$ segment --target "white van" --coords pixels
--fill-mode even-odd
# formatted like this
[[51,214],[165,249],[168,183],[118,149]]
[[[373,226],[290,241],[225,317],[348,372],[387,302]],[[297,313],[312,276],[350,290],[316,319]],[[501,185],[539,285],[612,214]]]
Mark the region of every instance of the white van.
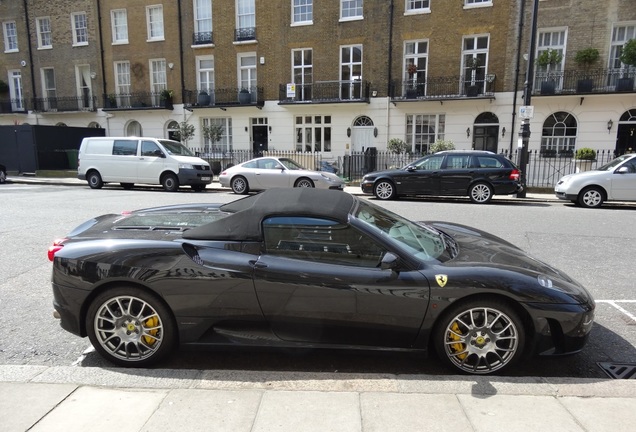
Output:
[[78,161],[78,179],[87,180],[89,186],[94,189],[100,189],[105,183],[118,182],[126,189],[132,188],[135,183],[152,184],[161,184],[166,191],[176,191],[181,185],[188,185],[197,191],[205,189],[206,185],[211,183],[213,175],[209,164],[204,160],[194,156],[192,152],[180,143],[172,140],[138,137],[88,137],[83,139],[80,147]]

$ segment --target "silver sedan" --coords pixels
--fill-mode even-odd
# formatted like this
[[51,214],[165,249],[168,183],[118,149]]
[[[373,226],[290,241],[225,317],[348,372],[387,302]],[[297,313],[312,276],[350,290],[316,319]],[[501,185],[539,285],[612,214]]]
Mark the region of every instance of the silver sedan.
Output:
[[303,187],[343,190],[345,181],[333,173],[308,170],[289,158],[263,157],[250,160],[224,170],[218,178],[223,187],[230,187],[237,194],[245,194],[251,191],[257,191],[274,188]]

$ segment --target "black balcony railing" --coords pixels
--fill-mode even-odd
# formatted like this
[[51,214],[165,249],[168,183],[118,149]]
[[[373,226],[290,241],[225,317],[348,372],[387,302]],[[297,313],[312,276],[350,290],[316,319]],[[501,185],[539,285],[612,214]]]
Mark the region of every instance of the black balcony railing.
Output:
[[213,32],[211,31],[209,32],[197,32],[193,33],[193,45],[212,44],[213,44]]
[[254,27],[245,27],[247,28],[243,28],[237,29],[235,31],[235,40],[236,42],[256,40],[256,28]]
[[69,96],[59,97],[37,98],[33,98],[33,110],[40,112],[60,112],[83,111],[95,111],[97,107],[96,103],[97,98],[94,96],[85,95],[87,96]]
[[397,81],[393,81],[391,88],[391,100],[434,100],[457,99],[472,97],[494,97],[496,75],[490,74],[484,79],[470,79],[459,76],[428,77],[424,79]]
[[172,108],[172,101],[167,101],[162,97],[161,92],[130,92],[132,93],[110,94],[103,95],[103,109],[119,109],[123,110],[132,109],[163,108]]
[[216,107],[221,108],[235,106],[256,106],[260,107],[264,106],[263,87],[254,87],[249,89],[233,88],[210,89],[188,90],[184,90],[184,104],[188,107],[197,107],[201,108],[212,107]]
[[0,101],[0,114],[5,113],[23,113],[27,112],[30,108],[27,104],[27,100],[23,98],[2,98]]
[[367,81],[323,81],[307,84],[296,84],[294,95],[288,94],[288,84],[283,84],[279,85],[279,99],[281,104],[296,103],[329,103],[352,102],[369,102],[369,92],[370,86]]
[[635,84],[636,78],[636,68],[631,70],[613,69],[598,69],[586,71],[576,70],[570,70],[543,72],[539,71],[535,74],[535,78],[532,91],[533,95],[552,95],[602,93],[627,92],[636,92]]

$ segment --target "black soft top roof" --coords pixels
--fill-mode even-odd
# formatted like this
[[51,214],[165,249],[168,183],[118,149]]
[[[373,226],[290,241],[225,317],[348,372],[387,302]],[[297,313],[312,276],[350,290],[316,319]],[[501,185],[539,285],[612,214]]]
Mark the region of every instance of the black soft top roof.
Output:
[[341,191],[306,188],[289,188],[287,189],[271,189],[221,206],[219,210],[232,213],[226,217],[186,231],[183,235],[183,239],[202,240],[239,240],[262,241],[261,221],[267,217],[292,215],[329,218],[345,224],[348,220],[348,216],[354,204],[355,198],[351,195]]

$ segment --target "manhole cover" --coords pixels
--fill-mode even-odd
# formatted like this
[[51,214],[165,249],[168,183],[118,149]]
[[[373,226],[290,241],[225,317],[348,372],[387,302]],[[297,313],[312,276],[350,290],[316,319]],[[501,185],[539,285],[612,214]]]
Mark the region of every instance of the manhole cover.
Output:
[[624,363],[602,362],[597,363],[602,370],[611,378],[616,379],[636,379],[636,364],[632,363]]

